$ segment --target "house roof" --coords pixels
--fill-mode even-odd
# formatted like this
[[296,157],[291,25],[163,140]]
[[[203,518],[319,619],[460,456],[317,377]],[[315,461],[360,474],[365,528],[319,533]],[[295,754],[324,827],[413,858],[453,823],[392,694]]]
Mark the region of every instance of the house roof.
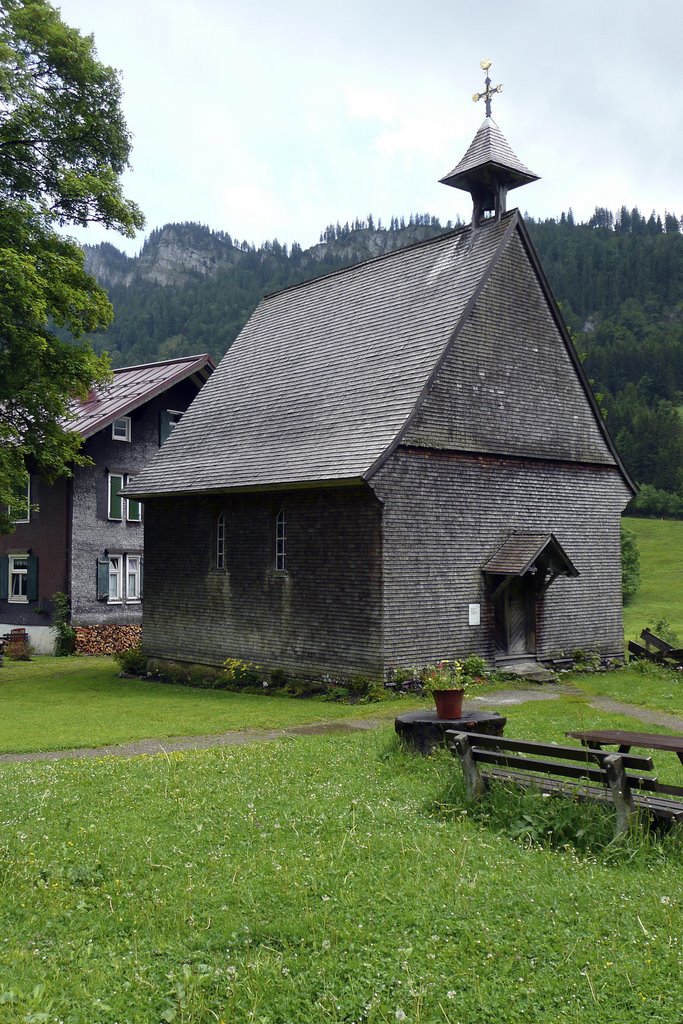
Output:
[[580,575],[559,542],[553,534],[534,534],[512,533],[491,559],[483,567],[483,571],[490,574],[523,576],[535,565],[541,556],[558,573],[574,576]]
[[156,495],[359,482],[369,480],[404,437],[500,257],[516,230],[520,232],[609,451],[629,486],[633,486],[615,449],[517,210],[475,229],[464,228],[265,297],[166,443],[125,491],[140,498]]
[[480,127],[464,156],[454,168],[439,181],[443,183],[469,192],[487,172],[495,172],[497,178],[505,184],[509,190],[534,181],[539,177],[529,170],[519,159],[512,150],[501,130],[491,117],[487,117]]
[[199,387],[205,382],[214,370],[214,364],[208,353],[116,369],[113,372],[113,380],[102,388],[93,390],[85,401],[79,400],[73,403],[72,413],[67,422],[68,428],[79,433],[85,438],[89,437],[186,378],[195,376]]
[[477,231],[461,229],[266,297],[259,306],[160,453],[136,477],[130,489],[141,496],[166,493],[358,480],[366,476],[403,430],[459,322],[483,282],[516,217],[512,214]]

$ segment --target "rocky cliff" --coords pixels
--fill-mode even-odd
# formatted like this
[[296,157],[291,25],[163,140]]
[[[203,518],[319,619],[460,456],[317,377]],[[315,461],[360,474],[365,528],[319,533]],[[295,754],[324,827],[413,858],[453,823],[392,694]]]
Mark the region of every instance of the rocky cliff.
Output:
[[[234,244],[230,235],[198,224],[185,223],[166,225],[153,231],[146,240],[139,255],[131,258],[108,243],[84,247],[86,269],[107,289],[130,285],[137,281],[155,282],[164,286],[184,286],[197,279],[214,276],[221,270],[239,265],[247,253],[260,255],[265,261],[274,255],[287,258],[287,248],[276,243],[266,243],[257,250],[247,250]],[[339,229],[339,234],[302,251],[296,244],[292,248],[292,258],[310,269],[310,276],[316,276],[318,265],[324,270],[332,263],[347,265],[375,257],[433,236],[444,229],[436,221],[413,223],[391,230],[369,228]],[[325,235],[336,232],[329,228]]]

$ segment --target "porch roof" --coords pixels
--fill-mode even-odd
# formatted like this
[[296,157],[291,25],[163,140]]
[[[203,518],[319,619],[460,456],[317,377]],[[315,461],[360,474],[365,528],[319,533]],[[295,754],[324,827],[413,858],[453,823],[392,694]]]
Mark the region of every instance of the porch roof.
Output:
[[511,576],[523,576],[540,562],[555,575],[563,574],[575,577],[579,576],[579,572],[573,564],[554,534],[520,533],[512,533],[487,563],[483,566],[482,571],[489,574]]

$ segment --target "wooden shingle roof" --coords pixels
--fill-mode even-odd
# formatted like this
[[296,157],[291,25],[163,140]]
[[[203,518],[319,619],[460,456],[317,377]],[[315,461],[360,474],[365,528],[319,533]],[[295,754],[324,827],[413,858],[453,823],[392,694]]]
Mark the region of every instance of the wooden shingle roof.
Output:
[[376,463],[395,445],[449,344],[450,339],[479,292],[516,222],[515,212],[479,230],[461,229],[265,298],[162,449],[134,481],[129,492],[142,496],[367,479]]
[[481,125],[467,151],[458,164],[445,176],[440,181],[445,184],[465,190],[470,191],[488,168],[495,169],[500,179],[511,189],[539,179],[519,159],[513,151],[499,127],[492,118],[487,117]]
[[533,567],[542,556],[547,563],[552,565],[557,572],[572,576],[578,576],[579,574],[554,534],[534,534],[512,533],[494,555],[483,567],[483,571],[490,574],[523,576]]

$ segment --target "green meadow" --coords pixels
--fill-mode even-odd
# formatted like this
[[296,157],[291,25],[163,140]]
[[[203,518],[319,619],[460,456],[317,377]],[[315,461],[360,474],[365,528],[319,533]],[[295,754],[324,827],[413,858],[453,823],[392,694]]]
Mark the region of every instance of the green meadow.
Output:
[[662,619],[666,619],[678,634],[683,646],[683,521],[624,518],[624,525],[636,535],[640,551],[641,569],[641,587],[624,609],[624,631],[627,640],[637,639],[643,627],[649,623],[653,624]]
[[[82,1024],[252,1022],[263,1024],[418,1022],[525,1024],[530,1020],[577,1024],[591,1018],[607,1024],[649,1020],[679,1024],[683,993],[681,915],[683,900],[683,840],[648,840],[643,832],[621,845],[611,842],[612,822],[607,809],[580,810],[563,800],[520,807],[507,822],[466,809],[456,763],[447,753],[426,760],[397,750],[390,723],[371,733],[300,737],[196,753],[3,765],[0,769],[0,1021]],[[508,733],[562,740],[564,728],[635,723],[596,711],[583,699],[567,697],[508,708]],[[570,809],[576,821],[559,846],[551,836],[568,826],[553,817]],[[677,763],[662,765],[667,779],[683,782]]]

